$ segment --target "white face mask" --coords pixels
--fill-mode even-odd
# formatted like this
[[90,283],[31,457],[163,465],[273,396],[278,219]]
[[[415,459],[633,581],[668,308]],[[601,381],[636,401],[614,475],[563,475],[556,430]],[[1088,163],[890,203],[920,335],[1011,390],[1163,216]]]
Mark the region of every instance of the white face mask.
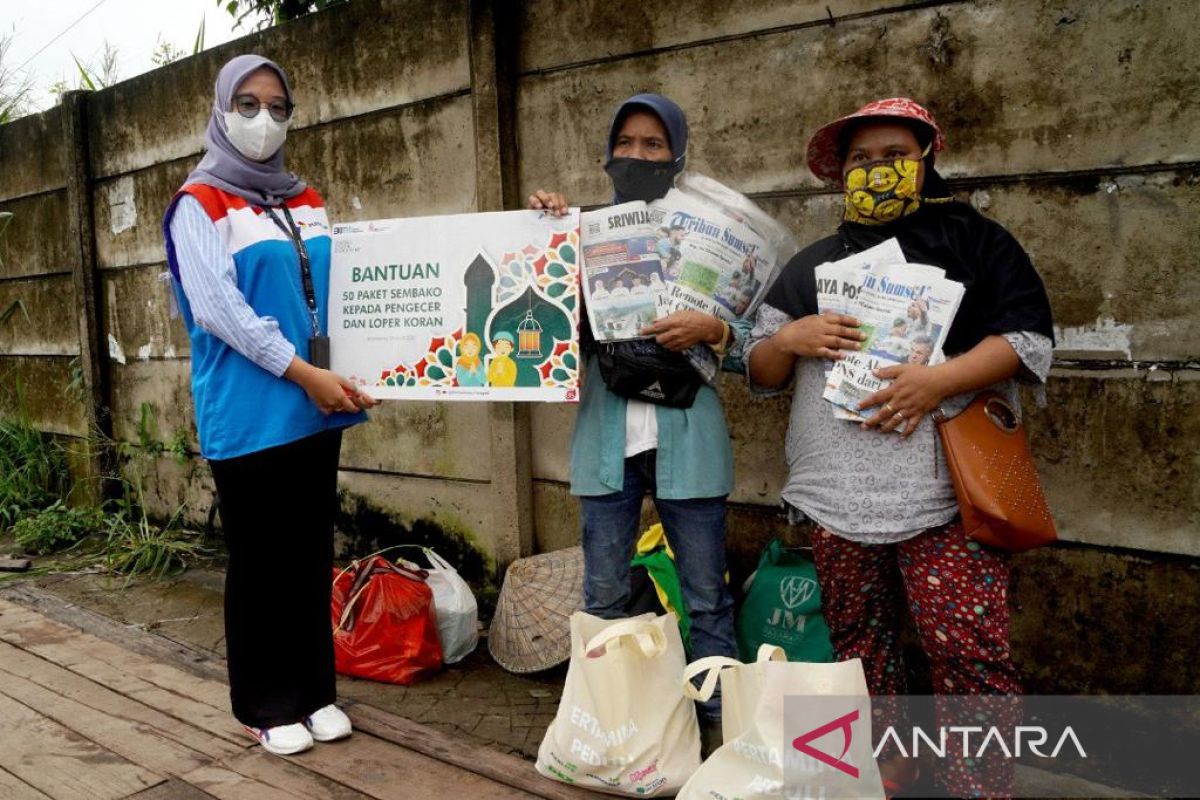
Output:
[[288,123],[275,121],[266,109],[260,108],[256,116],[248,119],[235,111],[224,111],[227,136],[236,149],[250,159],[256,161],[265,161],[276,153],[283,144],[286,138]]

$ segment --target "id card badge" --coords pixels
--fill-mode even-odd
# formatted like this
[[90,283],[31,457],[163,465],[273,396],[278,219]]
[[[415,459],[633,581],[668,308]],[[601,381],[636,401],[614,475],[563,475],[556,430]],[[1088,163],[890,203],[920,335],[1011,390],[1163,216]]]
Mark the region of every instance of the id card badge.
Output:
[[331,361],[330,358],[330,340],[328,336],[320,335],[310,337],[308,341],[309,347],[309,361],[312,365],[322,369],[329,369]]

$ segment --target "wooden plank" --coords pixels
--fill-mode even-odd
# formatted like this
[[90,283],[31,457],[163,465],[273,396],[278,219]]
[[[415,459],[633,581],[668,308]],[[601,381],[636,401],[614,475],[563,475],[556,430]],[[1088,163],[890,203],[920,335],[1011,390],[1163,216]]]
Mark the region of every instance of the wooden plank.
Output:
[[398,797],[435,797],[445,794],[447,787],[453,787],[455,797],[468,797],[474,800],[509,800],[535,798],[539,796],[494,781],[475,773],[397,746],[392,743],[361,732],[342,742],[319,745],[312,750],[293,758],[294,762],[360,791],[377,800],[393,800]]
[[56,800],[117,800],[163,781],[163,777],[127,760],[5,696],[0,695],[0,768]]
[[180,777],[183,781],[220,800],[292,800],[296,796],[283,790],[261,782],[219,765],[207,765]]
[[228,757],[242,752],[242,748],[194,728],[4,643],[0,643],[0,693],[20,702],[43,715],[105,747],[128,760],[165,775],[179,775],[211,762],[215,758]]
[[34,612],[0,601],[0,640],[37,655],[55,664],[233,743],[245,746],[248,742],[232,715],[226,685],[197,676],[139,654],[126,651],[118,646],[48,619]]
[[260,748],[253,748],[240,755],[224,762],[222,766],[243,776],[286,791],[299,800],[365,800],[368,796],[331,779],[306,769],[303,760],[277,757]]
[[577,800],[594,797],[594,793],[548,779],[538,774],[530,763],[522,759],[482,747],[464,748],[461,741],[450,735],[375,707],[350,701],[343,704],[355,728],[387,741],[445,763],[465,769],[546,800]]
[[[196,648],[176,642],[161,635],[150,632],[141,627],[124,624],[107,616],[77,605],[47,590],[27,582],[21,582],[0,588],[0,600],[35,611],[66,626],[87,632],[132,652],[136,652],[162,662],[181,666],[190,672],[221,682],[226,681],[226,670],[223,659],[217,654],[201,652]],[[0,630],[4,627],[4,606],[0,606]]]
[[42,792],[24,782],[0,767],[0,796],[8,800],[53,800]]
[[213,800],[213,796],[179,779],[173,779],[166,782],[137,793],[126,800]]

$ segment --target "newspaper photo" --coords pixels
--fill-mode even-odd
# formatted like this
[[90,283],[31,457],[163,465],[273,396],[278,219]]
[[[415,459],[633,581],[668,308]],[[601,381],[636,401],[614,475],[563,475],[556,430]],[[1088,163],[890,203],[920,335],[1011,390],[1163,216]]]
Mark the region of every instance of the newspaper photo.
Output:
[[666,290],[661,259],[660,238],[655,234],[662,212],[647,207],[646,202],[636,201],[581,214],[581,225],[583,260],[582,279],[589,321],[597,341],[615,341],[639,338],[639,331],[658,317],[658,301]]
[[889,263],[860,270],[860,281],[846,312],[856,317],[866,338],[857,352],[848,352],[831,367],[823,397],[838,407],[857,414],[857,406],[864,398],[886,386],[888,382],[875,377],[873,370],[901,364],[936,364],[942,357],[942,347],[963,295],[963,284],[945,279],[943,270],[925,265],[902,263]]

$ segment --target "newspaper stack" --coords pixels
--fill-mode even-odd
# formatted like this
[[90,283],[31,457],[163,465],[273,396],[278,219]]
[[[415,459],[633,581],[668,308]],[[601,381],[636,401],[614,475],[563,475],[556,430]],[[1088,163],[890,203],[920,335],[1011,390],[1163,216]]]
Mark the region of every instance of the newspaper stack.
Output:
[[818,309],[823,313],[829,311],[856,317],[866,337],[858,351],[842,351],[843,358],[832,363],[826,371],[826,385],[823,397],[833,404],[835,418],[855,421],[865,420],[857,411],[859,402],[888,385],[889,381],[875,376],[874,370],[902,364],[935,364],[945,359],[942,350],[947,333],[960,304],[964,291],[962,283],[946,279],[943,269],[923,264],[907,263],[896,239],[892,238],[874,247],[839,261],[819,265],[815,271]]
[[765,295],[782,266],[798,250],[788,231],[745,197],[705,176],[685,173],[665,197],[648,204],[639,200],[581,214],[582,282],[592,329],[597,341],[617,341],[639,338],[642,327],[677,310],[692,309],[708,312],[728,322],[749,315]]

